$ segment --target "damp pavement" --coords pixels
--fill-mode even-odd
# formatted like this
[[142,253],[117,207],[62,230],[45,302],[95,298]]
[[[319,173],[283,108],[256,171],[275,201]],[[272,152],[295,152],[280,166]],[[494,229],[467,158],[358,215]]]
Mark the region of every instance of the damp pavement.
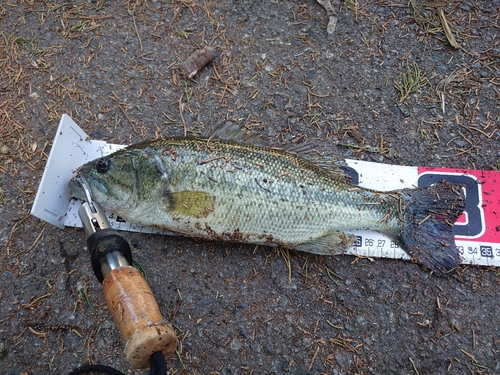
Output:
[[[450,47],[437,7],[418,1],[333,2],[338,21],[334,34],[327,34],[328,13],[317,1],[122,1],[38,2],[18,0],[0,4],[0,240],[2,256],[0,267],[0,374],[63,374],[82,364],[97,363],[114,366],[127,374],[144,374],[129,367],[123,355],[124,344],[107,311],[101,288],[91,270],[82,229],[59,229],[28,215],[61,115],[67,112],[92,138],[126,144],[161,136],[201,133],[206,125],[230,122],[250,129],[274,145],[310,141],[339,158],[350,158],[394,164],[499,170],[500,166],[500,76],[499,1],[448,1],[442,11],[459,48]],[[134,256],[143,269],[165,317],[171,322],[180,340],[176,354],[167,360],[170,374],[500,374],[500,274],[497,268],[462,266],[452,278],[438,278],[416,264],[400,260],[315,256],[260,247],[220,244],[175,237],[128,233]],[[216,48],[216,58],[189,81],[179,65],[203,45]],[[415,93],[405,91],[403,76],[418,77]]]

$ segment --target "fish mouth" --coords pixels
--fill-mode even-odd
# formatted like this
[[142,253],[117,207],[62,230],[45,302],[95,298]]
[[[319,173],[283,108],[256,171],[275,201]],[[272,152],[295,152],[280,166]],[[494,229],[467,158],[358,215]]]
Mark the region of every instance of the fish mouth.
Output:
[[73,194],[73,196],[85,202],[96,199],[100,197],[106,197],[108,193],[108,189],[103,183],[96,179],[91,176],[85,176],[77,175],[69,181],[68,185]]
[[83,201],[87,200],[83,186],[80,177],[74,177],[69,181],[68,186],[74,197],[75,197]]

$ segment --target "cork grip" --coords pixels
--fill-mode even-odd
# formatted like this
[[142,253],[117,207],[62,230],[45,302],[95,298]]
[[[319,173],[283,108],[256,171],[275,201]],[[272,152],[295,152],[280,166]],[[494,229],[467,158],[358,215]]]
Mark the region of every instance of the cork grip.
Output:
[[104,294],[108,308],[126,343],[125,354],[128,361],[136,369],[148,368],[150,363],[150,356],[157,351],[161,351],[167,357],[175,351],[177,344],[177,338],[171,327],[164,319],[159,309],[151,289],[139,272],[133,267],[125,266],[114,269],[105,277],[103,282]]

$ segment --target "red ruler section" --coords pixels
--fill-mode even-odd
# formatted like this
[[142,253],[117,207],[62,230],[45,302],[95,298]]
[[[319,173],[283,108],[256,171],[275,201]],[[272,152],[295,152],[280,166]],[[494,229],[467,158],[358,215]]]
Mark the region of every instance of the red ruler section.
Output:
[[497,265],[500,260],[500,172],[496,171],[468,170],[424,167],[418,167],[418,186],[425,186],[435,182],[444,180],[464,186],[466,197],[466,208],[464,213],[458,220],[454,227],[456,243],[462,255],[466,258],[473,258],[477,262],[488,265]]

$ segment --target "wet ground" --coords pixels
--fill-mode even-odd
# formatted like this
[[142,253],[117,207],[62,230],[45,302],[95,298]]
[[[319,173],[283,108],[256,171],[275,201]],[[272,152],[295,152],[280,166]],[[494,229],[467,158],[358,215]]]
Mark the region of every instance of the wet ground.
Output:
[[[340,157],[407,165],[500,169],[500,1],[344,1],[333,8],[339,15],[335,33],[328,35],[326,10],[315,1],[59,1],[11,0],[0,5],[0,239],[2,259],[0,266],[0,374],[62,374],[81,364],[102,363],[136,375],[122,355],[124,345],[107,312],[99,285],[91,270],[82,230],[58,229],[29,215],[60,116],[67,112],[92,138],[126,144],[159,136],[197,133],[207,125],[231,122],[251,129],[273,144],[312,141]],[[181,341],[175,355],[168,360],[169,374],[500,374],[500,272],[495,268],[461,267],[453,277],[442,280],[415,264],[403,261],[359,259],[348,256],[329,258],[263,248],[224,245],[156,235],[128,234],[136,258],[143,268],[163,313],[173,325]],[[218,50],[216,59],[190,81],[179,66],[193,51],[208,44]],[[445,25],[450,29],[458,48],[452,47]]]

